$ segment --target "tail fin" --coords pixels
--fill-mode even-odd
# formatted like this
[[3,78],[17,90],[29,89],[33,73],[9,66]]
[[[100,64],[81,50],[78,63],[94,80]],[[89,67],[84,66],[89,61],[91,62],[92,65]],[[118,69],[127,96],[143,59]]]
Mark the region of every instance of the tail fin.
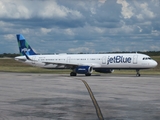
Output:
[[21,57],[22,56],[26,54],[27,55],[36,55],[36,54],[27,42],[22,34],[17,34],[17,39],[20,53]]

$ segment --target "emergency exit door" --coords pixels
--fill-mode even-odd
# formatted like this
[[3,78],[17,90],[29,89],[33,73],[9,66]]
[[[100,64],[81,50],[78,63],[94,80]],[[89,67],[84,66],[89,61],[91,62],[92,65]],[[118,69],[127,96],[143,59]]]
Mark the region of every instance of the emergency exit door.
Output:
[[139,55],[134,55],[133,58],[133,64],[137,64],[138,56]]
[[102,64],[106,64],[106,57],[104,57],[106,56],[102,57]]

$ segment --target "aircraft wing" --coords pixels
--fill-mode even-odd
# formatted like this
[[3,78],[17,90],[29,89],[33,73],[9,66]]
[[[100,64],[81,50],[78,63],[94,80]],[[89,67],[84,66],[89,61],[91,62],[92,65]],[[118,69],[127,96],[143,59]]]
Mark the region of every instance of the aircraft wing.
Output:
[[72,63],[67,63],[55,62],[42,62],[45,63],[47,65],[51,64],[64,65],[77,66],[78,66],[80,65],[76,63],[72,64],[74,63],[70,64]]

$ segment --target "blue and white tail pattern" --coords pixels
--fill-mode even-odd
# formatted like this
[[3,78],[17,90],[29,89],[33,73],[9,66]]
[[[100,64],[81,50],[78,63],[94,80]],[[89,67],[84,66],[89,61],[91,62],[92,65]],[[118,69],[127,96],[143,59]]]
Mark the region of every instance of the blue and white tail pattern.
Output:
[[17,34],[17,39],[20,53],[21,56],[26,55],[36,55],[36,53],[34,51],[27,42],[22,34]]

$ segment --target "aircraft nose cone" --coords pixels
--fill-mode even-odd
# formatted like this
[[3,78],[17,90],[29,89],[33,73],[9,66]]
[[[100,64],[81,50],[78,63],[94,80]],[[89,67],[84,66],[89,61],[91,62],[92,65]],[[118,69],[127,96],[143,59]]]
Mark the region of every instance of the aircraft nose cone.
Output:
[[153,67],[155,67],[159,64],[155,61],[153,61],[152,64]]

